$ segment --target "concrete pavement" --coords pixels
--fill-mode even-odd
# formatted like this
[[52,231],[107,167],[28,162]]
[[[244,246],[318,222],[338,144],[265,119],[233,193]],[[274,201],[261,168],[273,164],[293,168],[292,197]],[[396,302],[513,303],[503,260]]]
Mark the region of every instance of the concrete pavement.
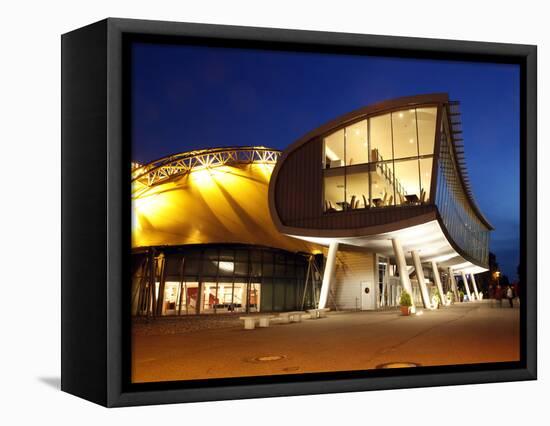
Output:
[[[371,369],[388,362],[413,362],[424,366],[509,361],[519,361],[519,308],[495,308],[486,302],[472,302],[455,305],[434,311],[424,311],[423,315],[402,318],[397,310],[378,312],[354,312],[336,313],[324,319],[303,321],[302,323],[276,324],[268,328],[245,331],[240,327],[209,329],[169,335],[133,335],[133,363],[132,374],[134,382],[141,382],[214,378]],[[266,356],[268,361],[259,361]]]

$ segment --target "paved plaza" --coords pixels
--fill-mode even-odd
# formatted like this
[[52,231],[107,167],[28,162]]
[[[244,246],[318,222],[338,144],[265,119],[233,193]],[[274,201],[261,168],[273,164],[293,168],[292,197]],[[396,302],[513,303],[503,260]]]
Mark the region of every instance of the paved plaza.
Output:
[[[519,361],[519,308],[495,307],[489,301],[458,304],[434,311],[423,311],[422,315],[403,317],[398,310],[361,312],[335,312],[326,318],[287,324],[275,324],[268,328],[245,330],[233,319],[214,327],[179,329],[177,333],[166,334],[159,325],[159,332],[155,333],[156,324],[150,324],[148,333],[133,333],[133,382],[200,379],[351,370],[375,369],[382,364],[393,362],[412,362],[423,366],[510,361]],[[186,317],[174,321],[189,321]],[[192,321],[202,321],[196,317]]]

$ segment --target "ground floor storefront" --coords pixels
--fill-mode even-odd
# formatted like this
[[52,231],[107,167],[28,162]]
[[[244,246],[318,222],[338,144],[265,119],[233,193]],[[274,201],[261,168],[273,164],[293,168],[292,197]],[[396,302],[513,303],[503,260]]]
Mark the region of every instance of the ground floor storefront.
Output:
[[135,251],[132,255],[132,315],[150,317],[237,313],[276,312],[308,308],[313,306],[316,292],[320,284],[319,277],[313,274],[311,264],[317,261],[315,257],[306,253],[293,253],[265,247],[225,244],[213,245],[205,245],[170,247],[153,247]]
[[[133,252],[132,291],[132,316],[155,317],[212,314],[274,312],[301,310],[316,307],[319,303],[327,252],[315,255],[306,253],[293,253],[265,247],[224,244],[214,245],[205,245],[170,247],[151,247]],[[363,248],[341,245],[335,258],[335,265],[328,291],[326,306],[334,311],[345,310],[367,311],[399,306],[403,285],[400,274],[406,274],[414,304],[419,307],[425,306],[424,295],[431,307],[446,303],[451,299],[457,302],[466,277],[463,273],[455,278],[448,271],[439,269],[432,264],[420,264],[423,287],[415,267],[406,265],[402,272],[398,269],[395,259]],[[444,296],[440,298],[438,280]]]

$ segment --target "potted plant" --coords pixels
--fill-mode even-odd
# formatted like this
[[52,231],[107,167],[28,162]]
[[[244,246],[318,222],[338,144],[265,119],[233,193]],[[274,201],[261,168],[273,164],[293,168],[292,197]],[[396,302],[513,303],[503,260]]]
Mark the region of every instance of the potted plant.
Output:
[[432,304],[435,308],[439,309],[439,308],[441,304],[441,299],[438,290],[436,289],[437,290],[432,290],[432,299],[431,297]]
[[459,298],[460,302],[464,302],[464,293],[461,289],[459,292]]
[[411,297],[409,293],[405,291],[404,290],[401,294],[400,299],[400,306],[402,315],[406,316],[410,315],[411,305],[412,307],[412,301]]

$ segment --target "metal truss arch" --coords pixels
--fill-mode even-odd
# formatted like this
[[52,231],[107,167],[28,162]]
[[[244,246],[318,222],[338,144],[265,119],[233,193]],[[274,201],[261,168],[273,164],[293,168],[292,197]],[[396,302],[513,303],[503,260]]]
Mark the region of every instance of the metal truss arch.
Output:
[[226,165],[243,164],[276,164],[281,152],[277,150],[270,149],[265,147],[226,147],[220,148],[198,150],[176,154],[159,159],[145,165],[133,165],[132,170],[132,183],[139,182],[147,186],[152,186],[163,182],[175,176],[186,174],[192,171],[210,168],[214,168]]

